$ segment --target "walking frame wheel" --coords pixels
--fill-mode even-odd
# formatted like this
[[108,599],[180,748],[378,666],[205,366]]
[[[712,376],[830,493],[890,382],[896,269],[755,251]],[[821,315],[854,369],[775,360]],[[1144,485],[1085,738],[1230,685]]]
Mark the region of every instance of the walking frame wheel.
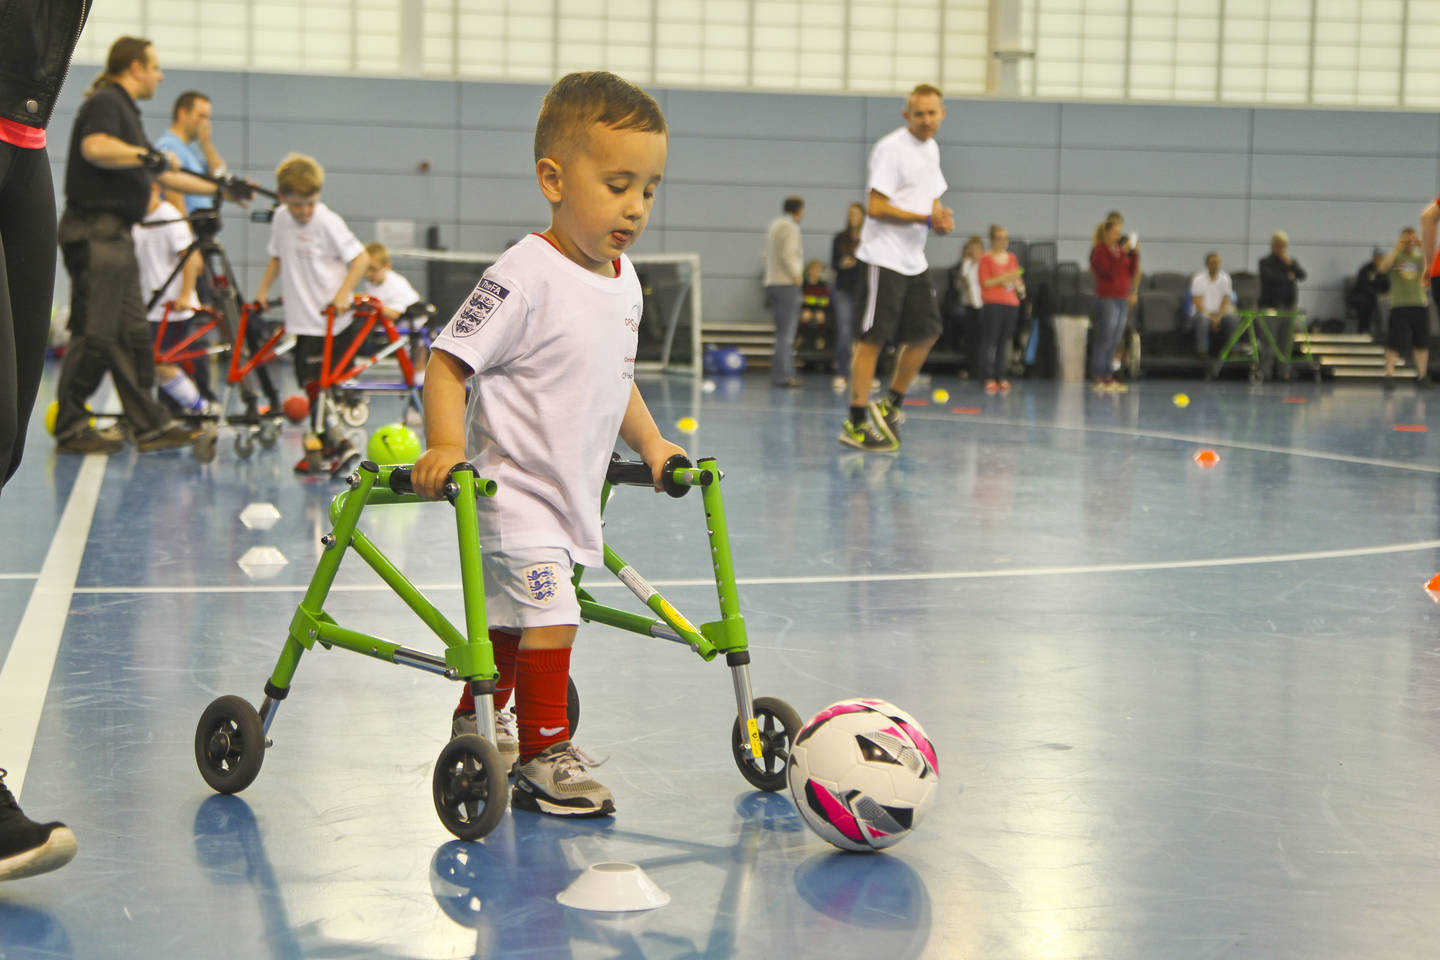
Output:
[[257,776],[263,762],[265,750],[265,730],[257,712],[243,697],[227,695],[214,700],[204,711],[197,725],[194,744],[195,757],[201,774],[209,786],[220,793],[233,794],[245,789]]
[[493,830],[503,816],[508,800],[507,775],[497,747],[477,734],[464,734],[449,741],[442,749],[436,764],[432,781],[432,793],[437,814],[446,829],[462,840],[478,840]]
[[754,787],[769,792],[776,792],[785,788],[788,782],[787,767],[792,748],[802,726],[802,722],[797,712],[784,701],[777,698],[760,697],[753,700],[752,706],[762,747],[762,757],[758,760],[753,757],[748,734],[742,729],[738,716],[732,726],[732,754],[742,775]]

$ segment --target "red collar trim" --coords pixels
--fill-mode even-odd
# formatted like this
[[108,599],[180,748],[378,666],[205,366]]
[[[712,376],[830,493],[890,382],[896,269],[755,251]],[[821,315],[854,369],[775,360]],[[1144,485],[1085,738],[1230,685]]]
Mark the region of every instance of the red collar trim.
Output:
[[0,141],[25,149],[40,149],[45,147],[47,143],[45,129],[26,125],[0,117]]
[[[558,252],[564,255],[564,253],[553,240],[541,232],[536,231],[531,234],[537,236],[552,246]],[[619,257],[611,261],[616,276],[610,279],[618,279],[621,274],[621,262]]]

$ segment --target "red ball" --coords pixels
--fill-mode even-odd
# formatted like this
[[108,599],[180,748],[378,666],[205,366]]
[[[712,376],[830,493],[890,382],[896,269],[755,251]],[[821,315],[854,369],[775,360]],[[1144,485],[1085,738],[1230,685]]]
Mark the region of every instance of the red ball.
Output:
[[300,394],[296,394],[287,397],[282,404],[282,409],[286,418],[292,422],[297,423],[304,421],[309,416],[310,406],[307,396]]

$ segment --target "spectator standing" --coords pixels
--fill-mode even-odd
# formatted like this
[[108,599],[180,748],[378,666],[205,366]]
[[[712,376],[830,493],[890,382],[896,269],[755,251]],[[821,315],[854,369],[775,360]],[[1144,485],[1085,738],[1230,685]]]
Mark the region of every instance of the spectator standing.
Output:
[[[1303,268],[1288,252],[1288,234],[1283,230],[1276,230],[1272,236],[1271,253],[1259,261],[1260,287],[1258,305],[1261,310],[1295,311],[1298,301],[1298,282],[1306,280],[1307,275]],[[1303,320],[1299,318],[1287,318],[1281,324],[1276,337],[1282,351],[1287,352],[1297,327],[1303,330]]]
[[1135,301],[1135,283],[1139,273],[1138,241],[1134,237],[1122,238],[1123,220],[1115,212],[1096,228],[1093,239],[1090,264],[1096,287],[1096,326],[1092,336],[1089,372],[1095,390],[1124,392],[1128,389],[1114,378],[1113,360],[1124,333],[1129,306]]
[[803,382],[795,375],[794,345],[799,323],[803,277],[803,258],[801,232],[799,227],[804,211],[804,200],[796,195],[785,198],[781,214],[768,227],[764,257],[765,271],[764,280],[766,303],[771,310],[775,325],[775,337],[770,376],[772,385],[783,387],[798,387]]
[[1426,264],[1421,248],[1421,239],[1413,228],[1405,227],[1393,249],[1382,259],[1381,269],[1390,275],[1390,310],[1385,358],[1385,386],[1387,390],[1393,388],[1393,371],[1400,354],[1408,348],[1412,349],[1417,373],[1417,384],[1423,387],[1431,386],[1428,368],[1429,305],[1425,282]]
[[74,120],[66,172],[66,205],[58,227],[58,240],[71,283],[70,341],[60,370],[55,434],[59,453],[115,452],[125,444],[119,430],[91,428],[85,402],[109,372],[138,447],[143,452],[190,444],[198,432],[173,420],[153,396],[155,369],[130,227],[145,216],[152,180],[185,193],[214,193],[214,185],[178,169],[177,161],[152,149],[144,133],[137,101],[151,98],[163,76],[154,46],[144,39],[122,36],[109,49],[105,71],[96,78]]
[[[219,178],[229,173],[225,162],[214,146],[212,134],[212,102],[205,94],[195,91],[186,91],[177,98],[172,108],[172,124],[155,142],[155,149],[176,154],[182,170]],[[164,199],[178,209],[183,209],[188,214],[200,209],[209,209],[214,207],[214,195],[196,195],[184,196],[178,191],[168,190]]]
[[847,385],[851,362],[854,321],[855,294],[860,282],[861,269],[856,255],[865,218],[865,206],[852,202],[847,208],[845,228],[833,237],[831,267],[835,274],[831,292],[832,314],[834,333],[834,362],[835,376],[832,386],[839,392]]
[[[881,138],[871,152],[868,167],[867,215],[856,256],[863,270],[856,298],[858,309],[857,335],[852,357],[849,418],[843,423],[838,442],[859,449],[886,452],[898,449],[904,395],[943,328],[924,250],[930,230],[943,235],[954,229],[953,212],[939,202],[948,187],[940,167],[939,149],[934,139],[946,115],[941,90],[925,83],[910,91],[903,114],[905,125]],[[873,404],[868,398],[880,349],[896,338],[900,343],[888,397]]]
[[978,380],[984,375],[981,363],[981,314],[984,301],[979,275],[980,260],[986,255],[984,241],[978,236],[972,234],[966,241],[953,283],[954,287],[958,292],[965,348],[968,354],[971,375]]
[[1390,288],[1389,278],[1381,267],[1387,252],[1377,245],[1372,252],[1372,258],[1360,267],[1347,295],[1347,305],[1356,312],[1358,332],[1369,333],[1372,328],[1378,330],[1378,296],[1388,293]]
[[1011,345],[1015,332],[1021,299],[1025,296],[1022,271],[1014,254],[1008,250],[1008,231],[1003,226],[993,225],[989,229],[990,247],[979,261],[977,271],[983,305],[981,309],[980,373],[985,379],[984,389],[987,393],[1008,392],[1012,387],[1007,377]]
[[1189,293],[1188,311],[1193,327],[1195,351],[1200,358],[1209,360],[1212,343],[1212,334],[1219,332],[1225,341],[1238,325],[1238,318],[1232,311],[1235,301],[1232,279],[1222,268],[1219,253],[1211,252],[1205,256],[1205,269],[1196,273],[1192,278]]

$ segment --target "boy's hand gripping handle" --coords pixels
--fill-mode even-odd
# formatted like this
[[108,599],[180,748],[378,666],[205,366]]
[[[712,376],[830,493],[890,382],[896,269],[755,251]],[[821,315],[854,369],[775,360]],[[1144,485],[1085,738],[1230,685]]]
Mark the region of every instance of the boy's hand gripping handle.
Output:
[[[651,468],[642,461],[622,461],[616,455],[607,469],[606,481],[613,485],[633,485],[653,488],[654,479]],[[678,453],[668,459],[662,469],[662,484],[666,493],[675,498],[684,496],[690,488],[689,484],[679,483],[675,477],[676,470],[693,468],[693,464],[686,458]]]
[[[389,485],[392,492],[402,495],[414,495],[415,491],[412,480],[412,466],[400,466],[393,469],[390,474]],[[452,480],[447,482],[442,491],[445,498],[453,503],[459,492],[459,486]],[[451,468],[450,473],[452,474],[459,470],[473,470],[473,466],[468,462],[462,461]]]

